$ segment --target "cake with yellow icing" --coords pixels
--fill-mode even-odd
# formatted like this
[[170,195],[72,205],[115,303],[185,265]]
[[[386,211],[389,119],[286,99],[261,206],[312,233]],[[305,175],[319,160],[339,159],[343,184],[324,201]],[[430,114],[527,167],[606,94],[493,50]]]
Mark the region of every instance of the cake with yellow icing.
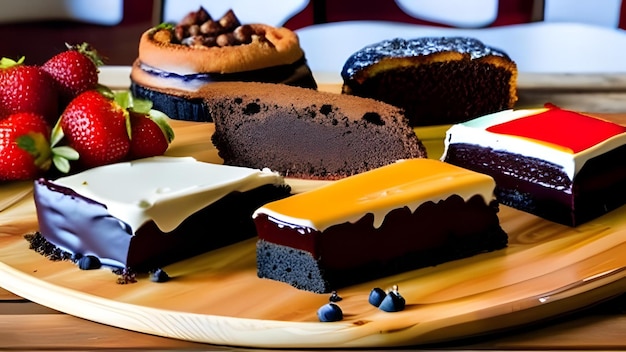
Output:
[[515,62],[503,51],[485,44],[477,39],[468,37],[420,37],[412,39],[397,38],[383,41],[369,45],[357,51],[346,60],[341,73],[343,80],[342,93],[377,99],[404,109],[413,126],[441,125],[461,122],[490,113],[512,108],[517,100],[517,67]]
[[507,245],[508,237],[500,226],[498,216],[498,203],[494,195],[495,182],[491,177],[433,159],[408,159],[340,180],[317,189],[267,204],[256,210],[253,215],[258,234],[257,249],[257,271],[259,277],[283,282],[304,290],[320,293],[329,292],[345,286],[416,268],[427,266],[502,248]]
[[259,23],[242,24],[231,9],[220,18],[215,19],[201,6],[200,9],[192,12],[176,24],[163,24],[149,29],[143,33],[139,41],[138,56],[131,69],[131,90],[135,96],[151,100],[156,108],[173,118],[196,121],[210,121],[210,115],[206,115],[200,100],[190,99],[187,94],[206,84],[222,81],[248,81],[278,83],[316,89],[317,85],[310,70],[296,34],[287,28],[277,27]]
[[547,105],[543,108],[505,111],[485,116],[452,126],[447,132],[442,160],[492,176],[496,181],[496,195],[501,203],[565,225],[578,226],[626,203],[626,127],[605,120],[591,115]]

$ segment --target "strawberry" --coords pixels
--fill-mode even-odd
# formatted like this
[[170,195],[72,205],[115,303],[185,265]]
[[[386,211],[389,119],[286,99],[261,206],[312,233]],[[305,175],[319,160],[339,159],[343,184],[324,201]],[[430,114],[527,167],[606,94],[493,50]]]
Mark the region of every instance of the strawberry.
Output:
[[50,128],[43,116],[29,112],[21,112],[12,114],[0,121],[0,181],[5,181],[26,180],[33,179],[41,175],[50,168],[51,162],[51,152],[49,140]]
[[117,162],[123,160],[128,153],[130,146],[130,140],[129,135],[130,131],[128,111],[115,102],[96,90],[90,90],[80,94],[70,102],[62,114],[53,132],[53,145],[64,137],[68,145],[78,153],[79,157],[78,163],[83,167],[89,168]]
[[91,49],[88,43],[84,43],[79,45],[73,46],[66,44],[68,50],[55,55],[44,63],[41,68],[51,76],[55,83],[65,103],[87,90],[95,89],[98,83],[98,66],[102,65],[102,61],[96,51]]
[[154,110],[148,114],[133,112],[130,113],[131,134],[131,140],[129,156],[130,160],[135,159],[163,155],[168,148],[173,138],[173,131],[165,119],[165,115]]
[[5,58],[0,59],[0,118],[19,112],[32,112],[44,116],[51,126],[55,123],[58,117],[58,94],[53,81],[46,73],[36,66],[24,65],[24,57],[17,61]]

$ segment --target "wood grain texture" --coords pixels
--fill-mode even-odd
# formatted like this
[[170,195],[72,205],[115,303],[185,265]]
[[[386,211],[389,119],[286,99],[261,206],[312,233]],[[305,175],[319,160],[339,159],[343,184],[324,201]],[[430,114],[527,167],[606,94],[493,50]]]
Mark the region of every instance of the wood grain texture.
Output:
[[[502,206],[500,216],[502,225],[510,237],[510,246],[506,249],[432,267],[408,272],[339,290],[345,320],[334,323],[319,323],[315,311],[328,301],[328,296],[299,291],[285,284],[256,277],[254,240],[246,241],[164,268],[174,280],[159,285],[142,276],[135,284],[118,285],[114,274],[107,270],[81,271],[70,262],[51,262],[29,249],[22,235],[37,228],[30,183],[13,183],[0,188],[0,285],[14,294],[59,311],[95,322],[140,332],[183,340],[233,346],[279,348],[392,347],[444,341],[518,326],[578,309],[626,291],[626,255],[626,208],[621,208],[597,220],[576,228],[563,226]],[[167,154],[178,156],[193,156],[203,161],[220,162],[210,141],[213,125],[171,121],[177,136]],[[408,304],[406,311],[394,313],[382,312],[366,303],[369,292],[373,287],[389,288],[398,285]],[[623,116],[609,116],[622,121]]]

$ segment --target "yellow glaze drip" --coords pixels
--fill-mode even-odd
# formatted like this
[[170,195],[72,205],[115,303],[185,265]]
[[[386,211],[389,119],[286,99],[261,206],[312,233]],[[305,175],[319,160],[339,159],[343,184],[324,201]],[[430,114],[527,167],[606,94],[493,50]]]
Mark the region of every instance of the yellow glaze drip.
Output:
[[477,194],[487,201],[493,200],[494,181],[491,177],[436,160],[428,159],[409,159],[343,179],[315,190],[299,194],[267,204],[255,212],[254,216],[260,213],[266,214],[272,218],[285,223],[313,228],[322,231],[333,225],[348,222],[355,222],[368,213],[374,214],[374,227],[380,227],[387,213],[396,208],[408,207],[412,212],[420,205],[428,201],[437,202],[455,194],[466,200]]

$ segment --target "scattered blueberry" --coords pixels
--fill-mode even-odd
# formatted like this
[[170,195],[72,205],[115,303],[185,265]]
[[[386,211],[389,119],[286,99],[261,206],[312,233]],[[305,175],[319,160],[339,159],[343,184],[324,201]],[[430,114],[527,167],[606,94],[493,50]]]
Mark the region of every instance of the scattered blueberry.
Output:
[[388,312],[396,312],[404,310],[406,304],[404,299],[398,291],[397,286],[394,285],[392,290],[387,294],[381,303],[379,307],[382,310]]
[[342,300],[342,297],[339,296],[336,291],[332,291],[330,298],[329,296],[329,301],[332,302],[338,302]]
[[317,313],[318,317],[321,322],[330,322],[339,321],[343,319],[343,313],[341,309],[337,304],[333,303],[327,303],[318,309]]
[[376,287],[371,291],[368,299],[369,303],[376,307],[379,307],[386,295],[385,291],[378,287]]
[[159,268],[153,272],[151,274],[150,278],[152,282],[165,282],[169,280],[170,278],[168,274],[163,270]]
[[97,269],[101,267],[101,263],[99,259],[99,258],[96,257],[91,255],[86,255],[88,256],[83,256],[78,259],[78,267],[82,270],[86,270]]

